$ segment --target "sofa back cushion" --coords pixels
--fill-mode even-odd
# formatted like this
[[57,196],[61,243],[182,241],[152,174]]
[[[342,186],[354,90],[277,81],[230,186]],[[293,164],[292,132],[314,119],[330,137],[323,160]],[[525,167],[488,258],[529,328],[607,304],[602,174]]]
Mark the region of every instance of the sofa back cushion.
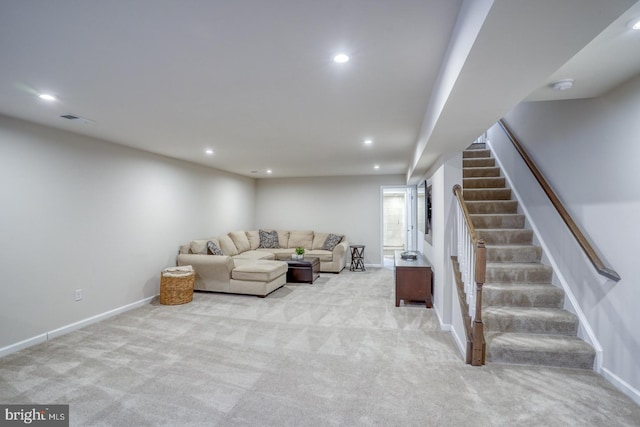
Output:
[[212,238],[204,239],[200,239],[191,241],[189,245],[190,249],[190,253],[195,254],[208,254],[207,243],[208,241],[212,240],[217,243],[218,243],[217,238],[213,237]]
[[258,248],[260,245],[260,240],[259,233],[258,229],[253,231],[247,231],[246,234],[250,244],[250,250],[254,250]]
[[288,248],[292,248],[301,247],[311,250],[312,248],[314,233],[312,230],[298,230],[294,231],[291,231],[289,235]]
[[228,235],[232,240],[239,254],[250,250],[250,244],[249,240],[245,231],[235,231],[233,232],[229,232]]
[[232,239],[227,235],[223,235],[218,237],[219,241],[219,246],[225,256],[233,256],[239,253]]
[[316,232],[315,231],[312,245],[312,249],[314,250],[318,249],[322,249],[323,246],[326,240],[329,235],[329,233],[320,233]]
[[280,248],[289,248],[288,243],[290,235],[290,231],[279,230],[277,231],[279,242]]

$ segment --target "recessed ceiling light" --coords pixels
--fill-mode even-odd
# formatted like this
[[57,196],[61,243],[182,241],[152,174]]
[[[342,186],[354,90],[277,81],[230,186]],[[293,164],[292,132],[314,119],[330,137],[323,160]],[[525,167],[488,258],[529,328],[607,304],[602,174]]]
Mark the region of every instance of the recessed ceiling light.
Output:
[[214,154],[214,150],[210,149],[205,150],[205,153],[208,155],[212,155]]
[[640,19],[634,19],[629,23],[629,27],[633,30],[640,30]]
[[43,93],[38,95],[40,99],[42,99],[48,101],[55,101],[56,99],[56,97],[50,94]]
[[371,145],[373,141],[370,139],[368,139],[364,141],[364,144],[367,145]]
[[380,169],[380,165],[374,165],[374,169],[377,169],[375,170]]
[[272,174],[273,171],[271,169],[267,169],[266,172],[268,174]]
[[345,54],[341,53],[334,56],[333,60],[337,63],[345,63],[349,61],[349,56]]

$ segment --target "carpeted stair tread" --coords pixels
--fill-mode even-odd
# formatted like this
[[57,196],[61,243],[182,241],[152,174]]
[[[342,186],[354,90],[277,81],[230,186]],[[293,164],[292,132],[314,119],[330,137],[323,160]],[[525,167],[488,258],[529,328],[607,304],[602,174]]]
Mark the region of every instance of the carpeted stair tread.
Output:
[[475,142],[471,144],[464,150],[482,150],[486,149],[486,143],[482,142],[483,143],[477,142]]
[[470,214],[485,214],[508,213],[517,214],[518,204],[518,200],[499,200],[497,201],[470,201],[466,202],[467,207]]
[[465,201],[482,200],[511,200],[511,189],[505,188],[465,188],[463,194]]
[[488,333],[485,338],[487,343],[487,361],[494,363],[523,364],[530,365],[539,365],[583,369],[593,369],[593,364],[595,357],[595,350],[580,338],[569,336],[537,334],[507,333]]
[[470,167],[495,167],[495,159],[493,158],[472,158],[464,159],[463,157],[463,168]]
[[524,228],[525,222],[525,216],[521,214],[503,214],[498,213],[494,214],[471,214],[470,216],[473,224],[476,229],[500,229],[504,228],[511,229],[520,229]]
[[498,245],[521,244],[532,244],[533,232],[531,229],[517,228],[513,229],[503,228],[497,229],[476,229],[479,239],[483,239],[486,245]]
[[506,184],[506,180],[505,177],[474,177],[470,178],[463,178],[463,187],[466,192],[466,189],[475,188],[505,188]]
[[528,244],[512,244],[510,245],[486,245],[487,262],[494,263],[500,262],[505,263],[513,262],[520,263],[539,263],[541,259],[542,251],[541,247]]
[[473,168],[463,168],[463,178],[480,177],[499,177],[501,172],[499,167],[477,167]]
[[526,283],[486,283],[483,287],[483,307],[494,306],[545,307],[552,308],[562,308],[564,300],[564,291],[550,283],[542,283],[538,284]]
[[505,282],[526,283],[550,283],[553,271],[551,267],[538,263],[487,263],[486,274],[486,282],[505,283]]
[[573,314],[566,310],[557,308],[535,307],[487,306],[483,308],[483,318],[485,331],[506,332],[515,332],[539,334],[576,335],[577,331],[577,317]]

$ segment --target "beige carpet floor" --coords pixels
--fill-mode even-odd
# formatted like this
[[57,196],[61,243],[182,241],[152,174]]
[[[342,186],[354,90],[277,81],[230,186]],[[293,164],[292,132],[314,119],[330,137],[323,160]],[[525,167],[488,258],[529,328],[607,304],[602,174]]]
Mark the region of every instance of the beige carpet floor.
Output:
[[0,359],[0,403],[21,403],[70,404],[70,426],[536,426],[640,426],[640,407],[593,371],[517,366],[491,365],[478,368],[464,365],[449,333],[440,331],[435,312],[418,305],[395,308],[392,271],[385,269],[369,269],[365,272],[344,272],[339,275],[325,274],[314,284],[287,285],[264,299],[248,296],[196,293],[192,303],[178,306],[162,306],[156,302]]

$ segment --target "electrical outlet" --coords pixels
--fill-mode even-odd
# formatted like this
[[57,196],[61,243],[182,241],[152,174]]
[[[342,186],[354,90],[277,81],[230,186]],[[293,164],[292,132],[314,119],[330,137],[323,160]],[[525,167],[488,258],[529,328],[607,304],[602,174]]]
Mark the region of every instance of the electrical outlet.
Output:
[[79,301],[82,300],[82,289],[79,289],[75,290],[75,301]]

